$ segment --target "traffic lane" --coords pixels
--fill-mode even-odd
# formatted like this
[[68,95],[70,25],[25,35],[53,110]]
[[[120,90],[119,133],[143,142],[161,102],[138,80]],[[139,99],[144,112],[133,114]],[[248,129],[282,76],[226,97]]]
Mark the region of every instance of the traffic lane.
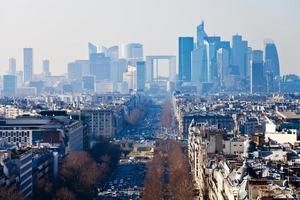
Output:
[[99,188],[99,199],[140,199],[140,194],[143,187],[144,180],[146,171],[146,165],[143,163],[133,163],[131,164],[127,163],[125,164],[120,164],[113,174],[111,178],[106,182],[102,188]]

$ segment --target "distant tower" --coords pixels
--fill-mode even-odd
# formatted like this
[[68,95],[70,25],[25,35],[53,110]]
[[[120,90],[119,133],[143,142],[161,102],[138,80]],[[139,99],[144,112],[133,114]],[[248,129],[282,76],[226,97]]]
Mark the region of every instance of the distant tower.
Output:
[[69,63],[68,64],[68,80],[71,81],[81,81],[82,77],[82,67],[79,63],[73,62]]
[[14,75],[4,75],[3,78],[3,95],[6,96],[10,96],[8,97],[15,96],[16,96],[17,82],[17,77]]
[[9,74],[12,75],[16,75],[16,59],[14,58],[9,58]]
[[217,61],[218,75],[221,85],[222,86],[223,86],[229,74],[229,52],[228,50],[224,48],[220,48],[217,52]]
[[249,74],[249,70],[246,68],[249,67],[250,67],[248,63],[248,42],[244,40],[242,40],[242,36],[240,35],[234,35],[232,38],[232,44],[231,61],[231,65],[236,66],[238,70],[239,75],[242,80],[245,80],[247,77],[247,71]]
[[265,73],[267,77],[267,87],[269,92],[277,92],[279,91],[280,77],[280,69],[279,60],[278,56],[277,49],[274,42],[271,40],[266,40],[264,41],[265,47]]
[[187,82],[191,81],[191,54],[193,50],[194,46],[194,42],[193,37],[179,37],[179,53],[178,51],[179,57],[179,80],[185,81]]
[[136,65],[138,66],[136,67],[137,73],[137,90],[145,90],[146,74],[146,62],[144,61],[138,61]]
[[252,67],[251,86],[251,92],[254,93],[262,93],[266,91],[265,88],[264,70],[263,55],[263,51],[259,50],[253,50],[252,53]]
[[97,46],[89,42],[88,44],[88,48],[89,56],[92,54],[96,54],[97,52]]
[[89,62],[90,66],[90,74],[96,77],[96,81],[110,80],[111,78],[111,60],[110,58],[105,56],[105,54],[101,53],[95,53],[97,54],[92,54],[91,53]]
[[50,60],[46,59],[45,60],[44,59],[42,63],[43,65],[43,74],[47,76],[51,75],[50,74],[50,66],[49,61]]
[[109,48],[108,48],[106,52],[108,57],[112,58],[111,59],[111,60],[115,60],[119,59],[119,46],[113,46]]
[[24,66],[24,82],[30,82],[32,80],[33,76],[33,49],[31,48],[24,48],[23,50]]
[[136,66],[136,62],[138,61],[142,61],[143,59],[143,45],[138,43],[131,43],[126,45],[126,57],[130,63],[130,65],[135,66]]
[[201,45],[193,50],[191,56],[192,61],[191,66],[191,81],[194,82],[208,82],[208,63],[207,46],[205,45]]
[[197,46],[199,46],[203,45],[204,41],[204,40],[207,36],[207,35],[204,29],[205,29],[204,25],[204,21],[202,21],[197,27]]

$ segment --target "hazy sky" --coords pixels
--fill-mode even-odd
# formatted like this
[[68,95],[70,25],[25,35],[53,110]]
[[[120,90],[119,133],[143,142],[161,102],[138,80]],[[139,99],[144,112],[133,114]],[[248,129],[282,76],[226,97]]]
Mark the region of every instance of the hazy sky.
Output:
[[172,54],[177,55],[178,36],[194,36],[197,24],[203,19],[205,21],[206,31],[209,35],[220,35],[225,40],[231,40],[231,36],[236,33],[243,35],[253,48],[263,48],[263,39],[268,38],[273,39],[277,45],[282,73],[295,73],[300,74],[300,0],[0,0],[0,74],[6,72],[8,68],[8,57],[16,57],[18,70],[23,68],[22,47],[34,47],[34,71],[40,73],[42,58],[50,58],[50,67],[56,74],[66,72],[67,63],[76,59],[87,59],[87,42],[91,41],[106,46],[131,42],[139,42],[144,44],[145,54]]

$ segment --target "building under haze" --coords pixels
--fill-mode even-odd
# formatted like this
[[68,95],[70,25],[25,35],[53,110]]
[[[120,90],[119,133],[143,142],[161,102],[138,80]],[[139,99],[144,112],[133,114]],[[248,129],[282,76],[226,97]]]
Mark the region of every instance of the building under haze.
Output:
[[207,47],[204,45],[202,45],[197,47],[192,51],[191,56],[192,61],[191,64],[191,81],[194,82],[208,82],[208,70],[207,51]]
[[17,88],[17,77],[14,75],[4,75],[3,78],[3,96],[7,96],[9,97],[16,96]]
[[110,80],[111,76],[111,60],[108,56],[107,58],[104,53],[98,53],[94,54],[90,54],[90,74],[96,77],[96,81],[109,80]]
[[97,52],[97,46],[89,42],[88,45],[88,50],[89,56],[92,54],[96,54]]
[[259,50],[253,50],[252,53],[252,67],[251,86],[251,92],[254,93],[262,93],[266,91],[265,85],[264,72],[263,53],[263,51]]
[[72,62],[68,64],[68,80],[71,81],[81,81],[82,77],[82,67],[79,63],[75,62]]
[[179,72],[178,76],[179,80],[185,81],[186,82],[190,82],[191,80],[191,54],[193,50],[194,46],[194,42],[193,37],[179,37],[179,53],[178,51],[179,59]]
[[33,76],[33,49],[31,48],[24,48],[23,51],[24,67],[24,82],[30,82],[32,80]]
[[138,61],[136,65],[137,81],[137,90],[145,90],[146,76],[146,62],[144,61]]
[[207,36],[206,31],[205,33],[205,28],[203,20],[197,27],[197,39],[196,43],[198,47],[203,45],[204,44],[204,40]]
[[107,49],[106,54],[107,56],[111,58],[111,60],[115,60],[119,59],[119,46],[115,45],[117,46],[113,46]]
[[135,66],[137,61],[142,61],[143,59],[143,45],[138,43],[131,43],[126,45],[126,57],[131,65]]
[[43,73],[45,76],[49,76],[50,74],[50,64],[48,59],[44,59],[46,60],[43,60],[42,65],[43,63]]
[[16,59],[14,58],[9,58],[9,74],[14,75],[16,75]]
[[277,92],[279,91],[280,77],[280,68],[278,55],[276,46],[272,40],[265,40],[265,72],[267,84],[267,88],[268,92]]
[[83,76],[82,79],[82,87],[83,91],[87,92],[91,92],[91,93],[95,92],[95,77],[93,76]]
[[238,70],[239,75],[242,80],[243,80],[250,76],[248,76],[247,72],[251,71],[246,68],[250,68],[249,64],[248,63],[248,42],[244,40],[243,40],[241,35],[234,35],[232,38],[232,44],[231,61],[231,65],[236,66]]

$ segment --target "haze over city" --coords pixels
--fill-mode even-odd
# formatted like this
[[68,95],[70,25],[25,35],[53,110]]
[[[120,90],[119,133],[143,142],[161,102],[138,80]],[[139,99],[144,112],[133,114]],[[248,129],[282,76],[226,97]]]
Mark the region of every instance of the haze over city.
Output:
[[84,0],[0,0],[0,200],[206,200],[253,200],[300,199],[300,23],[300,0]]
[[87,42],[91,41],[104,46],[111,46],[117,44],[126,44],[132,42],[138,42],[144,44],[144,51],[146,55],[157,54],[163,54],[178,55],[178,50],[177,38],[182,35],[195,36],[195,26],[204,20],[207,34],[221,36],[223,40],[231,40],[232,35],[237,33],[242,35],[254,49],[263,49],[263,40],[269,38],[276,42],[282,74],[287,74],[291,73],[300,74],[300,59],[298,55],[300,51],[300,1],[296,0],[283,1],[279,0],[248,0],[244,1],[234,0],[225,1],[219,0],[187,0],[183,1],[166,0],[162,1],[156,0],[112,0],[108,1],[100,0],[77,1],[67,0],[62,1],[58,0],[1,0],[0,15],[0,26],[1,30],[0,39],[0,73],[2,74],[8,71],[8,57],[15,57],[17,61],[17,70],[23,69],[22,48],[31,46],[34,50],[34,72],[39,74],[42,70],[42,60],[46,58],[50,60],[51,70],[53,74],[61,74],[67,72],[67,63],[76,59],[88,59]]

